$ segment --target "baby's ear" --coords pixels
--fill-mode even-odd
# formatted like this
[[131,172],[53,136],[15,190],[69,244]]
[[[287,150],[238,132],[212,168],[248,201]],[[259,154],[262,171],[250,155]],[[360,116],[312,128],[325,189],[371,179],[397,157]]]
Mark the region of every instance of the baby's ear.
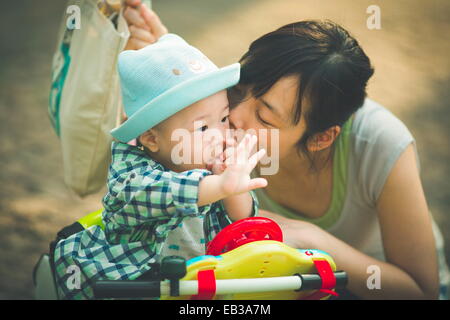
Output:
[[141,144],[152,152],[158,152],[159,150],[159,146],[158,142],[159,142],[158,136],[156,131],[152,129],[150,129],[143,133],[138,139]]

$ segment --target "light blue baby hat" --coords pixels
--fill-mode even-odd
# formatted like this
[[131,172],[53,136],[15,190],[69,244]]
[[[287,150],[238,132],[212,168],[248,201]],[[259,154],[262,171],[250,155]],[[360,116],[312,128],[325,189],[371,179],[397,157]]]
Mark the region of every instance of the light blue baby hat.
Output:
[[118,67],[125,113],[128,118],[123,124],[111,131],[112,136],[121,142],[128,142],[191,104],[232,86],[238,83],[240,75],[240,64],[236,63],[225,67],[219,68],[212,62],[199,50],[191,46],[179,36],[174,34],[165,34],[157,42],[139,50],[128,50],[121,53],[118,59]]

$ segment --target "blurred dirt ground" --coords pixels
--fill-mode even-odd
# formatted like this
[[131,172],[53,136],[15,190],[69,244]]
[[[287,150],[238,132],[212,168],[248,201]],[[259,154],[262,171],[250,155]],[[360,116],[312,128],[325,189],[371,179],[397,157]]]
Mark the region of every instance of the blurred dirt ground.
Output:
[[[376,72],[369,85],[369,95],[392,111],[405,122],[417,140],[421,162],[423,183],[430,209],[445,236],[448,261],[450,256],[450,150],[448,140],[450,136],[450,63],[448,54],[450,50],[450,2],[446,0],[421,1],[417,0],[390,1],[372,0],[368,1],[332,0],[311,1],[287,0],[214,0],[154,0],[154,7],[171,32],[178,33],[200,48],[218,64],[223,65],[237,61],[251,42],[259,36],[289,22],[306,19],[329,19],[340,23],[356,36],[373,62]],[[100,207],[102,193],[81,199],[69,192],[63,183],[61,154],[59,142],[48,121],[47,110],[51,60],[55,45],[56,33],[65,9],[65,1],[51,0],[31,1],[18,0],[5,2],[0,13],[0,165],[2,169],[0,173],[0,299],[33,299],[31,274],[33,266],[59,228]],[[369,15],[365,10],[374,3],[381,8],[381,30],[367,30],[366,21]]]

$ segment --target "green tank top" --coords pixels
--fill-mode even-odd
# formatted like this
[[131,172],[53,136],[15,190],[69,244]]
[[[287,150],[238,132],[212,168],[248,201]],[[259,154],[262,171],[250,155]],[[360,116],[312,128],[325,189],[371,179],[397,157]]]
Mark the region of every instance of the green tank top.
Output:
[[306,221],[314,224],[324,229],[330,228],[339,218],[344,204],[346,192],[347,180],[347,168],[350,142],[349,139],[353,120],[351,117],[344,125],[340,134],[336,140],[335,145],[335,149],[333,157],[333,180],[332,193],[330,206],[324,215],[318,218],[307,218],[303,217],[291,210],[281,205],[270,198],[263,189],[257,189],[255,190],[259,203],[259,208],[276,213],[288,218]]

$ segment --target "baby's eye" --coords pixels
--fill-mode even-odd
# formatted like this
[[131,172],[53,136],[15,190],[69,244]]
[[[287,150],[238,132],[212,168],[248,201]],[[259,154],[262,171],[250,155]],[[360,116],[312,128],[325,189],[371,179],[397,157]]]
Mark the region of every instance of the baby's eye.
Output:
[[223,123],[225,123],[227,120],[229,116],[227,115],[228,116],[223,117],[221,121]]
[[197,129],[198,131],[202,131],[203,132],[207,130],[208,128],[208,126],[206,125],[204,126],[203,126]]

